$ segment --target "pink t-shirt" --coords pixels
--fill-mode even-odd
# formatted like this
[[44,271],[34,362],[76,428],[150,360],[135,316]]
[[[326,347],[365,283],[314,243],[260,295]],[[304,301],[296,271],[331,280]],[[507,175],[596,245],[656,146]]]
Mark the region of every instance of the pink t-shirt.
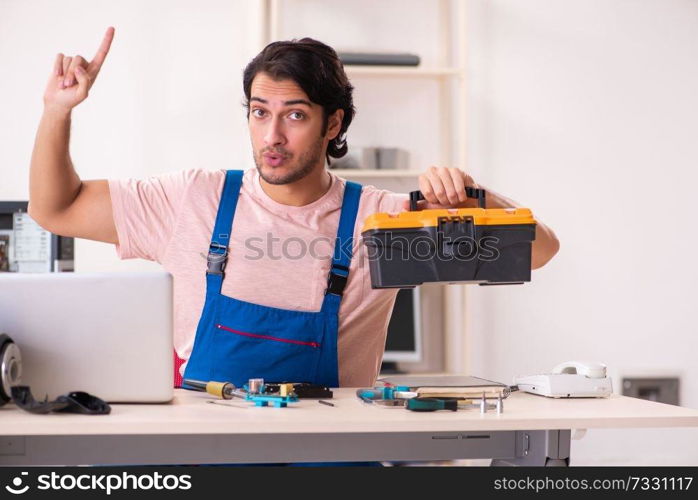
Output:
[[[321,308],[341,209],[345,180],[333,174],[330,189],[317,201],[302,207],[287,206],[274,201],[262,190],[257,170],[253,168],[245,172],[230,239],[229,257],[221,293],[238,299],[271,307],[305,311],[317,311]],[[109,180],[109,185],[115,224],[119,241],[116,250],[120,259],[141,258],[158,262],[174,277],[174,347],[178,356],[186,361],[190,356],[205,297],[206,258],[225,177],[225,170],[190,169],[144,179]],[[400,212],[407,196],[364,185],[354,231],[354,250],[348,282],[342,298],[339,314],[338,358],[340,385],[354,387],[373,385],[380,369],[388,324],[397,290],[372,290],[368,263],[360,235],[365,218],[374,212]]]

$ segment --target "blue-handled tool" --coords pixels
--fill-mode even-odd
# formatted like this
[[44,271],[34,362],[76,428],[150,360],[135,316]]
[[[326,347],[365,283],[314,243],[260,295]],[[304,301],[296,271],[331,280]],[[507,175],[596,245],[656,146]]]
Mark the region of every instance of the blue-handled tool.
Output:
[[459,406],[458,404],[458,400],[454,398],[442,398],[420,397],[410,399],[406,401],[406,409],[413,411],[424,412],[442,410],[446,410],[457,411]]
[[482,414],[487,413],[488,410],[493,409],[500,415],[503,411],[503,399],[500,395],[493,403],[489,403],[484,392],[481,398],[469,399],[447,398],[423,397],[418,397],[407,400],[405,406],[408,410],[420,412],[426,412],[444,410],[456,411],[460,409],[464,409],[479,408]]
[[382,406],[395,407],[401,407],[405,405],[405,401],[411,398],[417,397],[417,393],[409,390],[408,386],[388,386],[384,387],[364,388],[357,389],[356,396],[364,402],[375,404]]

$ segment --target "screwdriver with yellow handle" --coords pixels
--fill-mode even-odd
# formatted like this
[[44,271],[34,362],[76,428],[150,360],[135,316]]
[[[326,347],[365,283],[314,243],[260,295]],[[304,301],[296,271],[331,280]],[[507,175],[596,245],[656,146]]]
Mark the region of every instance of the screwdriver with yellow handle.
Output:
[[229,382],[223,382],[211,381],[207,382],[190,379],[184,379],[182,383],[197,390],[207,392],[207,393],[223,399],[231,399],[234,397],[245,399],[247,394],[244,390],[239,389],[233,384]]

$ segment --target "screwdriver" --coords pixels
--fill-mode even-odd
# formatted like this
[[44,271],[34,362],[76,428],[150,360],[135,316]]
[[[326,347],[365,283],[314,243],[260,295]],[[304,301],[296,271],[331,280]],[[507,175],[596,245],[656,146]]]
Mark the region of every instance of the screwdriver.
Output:
[[242,390],[235,387],[235,385],[229,382],[221,382],[211,381],[207,382],[190,379],[184,379],[183,383],[197,390],[206,392],[212,395],[225,399],[231,399],[234,397],[245,399],[247,394]]

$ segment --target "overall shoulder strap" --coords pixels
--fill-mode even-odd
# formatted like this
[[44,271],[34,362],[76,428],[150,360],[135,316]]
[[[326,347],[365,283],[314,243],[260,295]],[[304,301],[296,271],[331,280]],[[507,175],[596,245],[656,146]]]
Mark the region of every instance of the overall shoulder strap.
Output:
[[352,253],[354,228],[359,204],[362,186],[356,182],[346,181],[344,194],[336,240],[335,242],[333,259],[328,278],[328,285],[325,294],[341,297],[347,282]]
[[207,259],[207,284],[215,286],[220,294],[224,271],[227,262],[229,241],[243,176],[243,170],[227,170],[225,179],[209,249]]

